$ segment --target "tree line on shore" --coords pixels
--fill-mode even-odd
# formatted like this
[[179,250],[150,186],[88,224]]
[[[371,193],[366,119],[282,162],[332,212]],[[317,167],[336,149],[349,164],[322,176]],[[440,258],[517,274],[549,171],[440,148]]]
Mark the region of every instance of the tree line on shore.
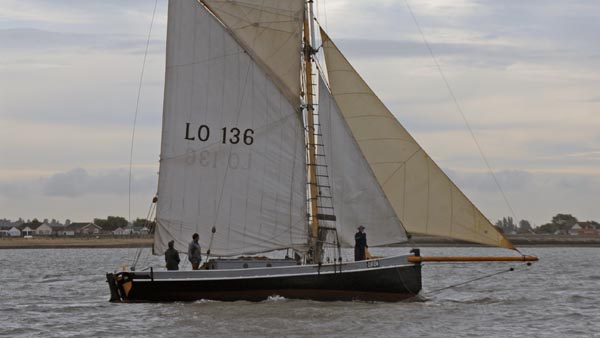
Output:
[[593,227],[598,230],[600,230],[600,223],[593,221],[580,221],[574,216],[570,214],[564,214],[560,213],[552,217],[551,222],[538,226],[534,226],[527,220],[520,220],[517,224],[512,217],[504,217],[495,223],[496,228],[501,232],[506,233],[526,233],[549,234],[565,234],[576,224],[582,224]]
[[[580,222],[576,217],[570,214],[563,214],[559,213],[552,218],[551,222],[538,226],[532,225],[530,221],[523,219],[516,223],[512,217],[504,217],[495,223],[496,228],[501,232],[506,233],[535,233],[544,234],[567,233],[575,224],[582,223],[592,226],[600,231],[600,223],[593,221]],[[112,230],[120,228],[125,228],[131,225],[135,228],[147,227],[149,230],[154,228],[155,222],[140,218],[135,219],[131,224],[126,218],[119,216],[109,216],[106,218],[94,218],[92,222],[106,230]],[[45,223],[54,227],[67,226],[71,224],[71,220],[66,219],[64,223],[61,223],[55,219],[39,221],[37,218],[25,220],[21,218],[15,221],[4,218],[0,220],[0,226],[4,227],[11,226],[29,226],[33,228]]]
[[[112,230],[120,228],[126,228],[130,226],[137,228],[141,228],[145,227],[152,230],[156,222],[140,218],[135,219],[133,222],[129,222],[126,218],[119,216],[109,216],[106,218],[94,218],[92,222],[105,230]],[[50,220],[46,219],[40,222],[37,218],[24,220],[23,218],[19,218],[15,221],[4,218],[0,220],[0,227],[8,227],[13,226],[17,227],[24,226],[28,226],[33,229],[43,224],[47,224],[53,227],[67,227],[73,223],[70,219],[66,219],[63,224],[55,219]]]

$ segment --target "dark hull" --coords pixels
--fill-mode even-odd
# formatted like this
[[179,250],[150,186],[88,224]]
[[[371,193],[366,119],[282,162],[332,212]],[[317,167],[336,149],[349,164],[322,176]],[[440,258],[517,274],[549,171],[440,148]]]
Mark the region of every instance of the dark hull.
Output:
[[293,299],[307,299],[323,301],[355,300],[378,301],[399,301],[416,296],[421,289],[421,266],[417,264],[383,267],[376,269],[360,269],[345,271],[312,272],[280,275],[231,277],[217,278],[157,278],[151,273],[126,272],[106,275],[111,289],[111,301],[137,302],[142,301],[156,302],[169,301],[193,301],[203,299],[226,301],[246,300],[251,301],[261,301],[275,295]]

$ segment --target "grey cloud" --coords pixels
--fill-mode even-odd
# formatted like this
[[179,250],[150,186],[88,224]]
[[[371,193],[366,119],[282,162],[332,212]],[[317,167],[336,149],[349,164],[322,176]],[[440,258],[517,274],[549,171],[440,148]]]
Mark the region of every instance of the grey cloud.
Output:
[[[463,64],[473,67],[498,68],[502,69],[519,62],[548,62],[571,58],[575,52],[565,49],[557,50],[546,47],[532,45],[526,46],[514,46],[479,43],[429,43],[436,57],[459,64]],[[424,42],[408,40],[381,40],[359,39],[339,39],[336,40],[343,52],[353,58],[385,58],[389,57],[398,58],[424,57],[429,58],[430,54]],[[589,60],[596,60],[590,56]]]
[[8,198],[19,198],[30,195],[36,191],[36,187],[38,184],[34,182],[17,182],[11,181],[13,182],[0,182],[0,196],[4,196]]
[[[128,181],[129,173],[125,170],[115,170],[107,173],[95,175],[90,175],[85,169],[77,168],[67,172],[56,174],[48,178],[42,180],[41,186],[43,194],[48,196],[71,197],[76,197],[91,194],[127,194],[129,185]],[[132,192],[137,193],[146,193],[151,194],[155,191],[156,185],[156,178],[149,176],[138,178],[133,178],[132,185]]]
[[[554,180],[556,187],[562,190],[575,191],[581,193],[588,193],[597,194],[600,189],[600,178],[580,175],[562,175],[561,177]],[[600,200],[599,196],[596,200]],[[549,182],[553,183],[552,181]]]
[[[539,63],[554,61],[584,62],[597,64],[600,51],[600,44],[590,42],[599,40],[597,33],[600,29],[600,23],[597,14],[600,10],[600,3],[591,1],[579,0],[570,1],[568,5],[560,2],[551,2],[544,0],[520,1],[504,1],[475,0],[468,2],[472,10],[458,11],[461,5],[440,6],[433,11],[415,1],[411,6],[421,29],[427,37],[436,56],[448,58],[452,61],[472,66],[493,67],[505,67],[520,61]],[[346,53],[353,57],[410,57],[419,56],[428,57],[429,52],[421,40],[407,40],[406,35],[419,36],[419,31],[408,13],[405,2],[393,2],[386,5],[361,2],[356,5],[363,8],[364,15],[377,31],[385,31],[385,37],[396,36],[398,39],[376,40],[370,38],[359,40],[335,40]],[[439,43],[431,42],[436,30],[441,28],[471,34],[479,40],[491,43]],[[506,44],[507,41],[520,42],[517,44]]]
[[[63,51],[67,49],[87,50],[91,51],[116,50],[126,53],[144,53],[146,44],[146,37],[131,35],[101,34],[69,33],[54,32],[45,30],[26,28],[20,28],[18,29],[0,29],[0,44],[5,50],[9,50],[56,51]],[[165,46],[165,40],[150,39],[149,54],[164,54]]]
[[[345,53],[353,57],[358,58],[389,57],[428,57],[430,54],[425,44],[419,41],[405,40],[381,40],[359,39],[339,39],[335,41]],[[504,66],[510,63],[507,59],[514,60],[515,53],[498,46],[491,46],[483,44],[463,43],[429,43],[432,49],[436,55],[444,56],[463,57],[468,54],[473,60],[477,56],[486,62]]]
[[[543,197],[543,194],[550,193],[557,195],[565,194],[565,198],[572,193],[591,196],[596,192],[600,190],[600,177],[596,175],[572,174],[571,175],[547,173],[539,173],[520,170],[506,170],[495,173],[496,178],[501,186],[503,191],[516,193],[523,192],[535,194],[537,191],[539,198]],[[445,169],[445,171],[458,186],[468,191],[474,191],[487,193],[500,192],[490,173],[469,173]]]
[[596,164],[600,167],[600,157],[597,155],[599,151],[598,147],[593,147],[588,144],[581,144],[581,142],[569,141],[556,142],[543,141],[529,141],[526,146],[531,154],[536,154],[540,157],[534,160],[540,163],[547,165],[551,165],[559,159],[562,164],[575,165],[580,165],[588,167]]
[[[498,191],[498,188],[491,173],[467,173],[446,169],[444,170],[459,187],[466,189],[484,192],[491,192]],[[503,190],[518,191],[534,187],[536,183],[536,179],[535,175],[526,171],[512,170],[510,171],[501,171],[495,174],[495,176]]]
[[[128,181],[129,173],[125,170],[115,170],[104,174],[92,175],[88,174],[87,171],[81,168],[77,168],[67,172],[54,175],[45,180],[43,187],[44,193],[51,196],[68,196],[73,197],[88,194],[124,194],[128,192]],[[133,177],[132,184],[132,193],[140,193],[144,192],[151,193],[155,190],[156,182],[156,178],[148,176],[139,178]]]
[[[394,99],[385,101],[390,109],[403,126],[410,132],[432,132],[455,131],[462,131],[468,134],[468,129],[463,120],[459,118],[458,113],[454,111],[447,113],[436,113],[436,118],[424,118],[421,112],[429,113],[431,111],[429,98],[421,98],[410,100],[400,100]],[[469,125],[476,133],[486,131],[497,131],[532,130],[541,126],[543,122],[530,122],[512,121],[492,124],[485,121],[469,121]],[[440,102],[444,102],[448,105],[454,105],[449,97],[448,99]]]

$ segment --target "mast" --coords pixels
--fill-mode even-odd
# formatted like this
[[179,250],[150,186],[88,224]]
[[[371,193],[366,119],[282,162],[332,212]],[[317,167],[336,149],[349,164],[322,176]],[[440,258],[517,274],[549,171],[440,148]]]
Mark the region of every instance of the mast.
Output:
[[306,107],[307,123],[306,127],[308,135],[307,148],[308,146],[308,159],[307,163],[309,195],[309,205],[310,223],[311,227],[309,244],[312,252],[312,262],[316,263],[320,262],[320,254],[322,245],[318,239],[318,233],[319,225],[317,217],[318,208],[317,207],[318,189],[316,175],[316,146],[313,97],[312,58],[314,51],[312,44],[314,40],[313,11],[313,0],[308,0],[306,8],[307,12],[304,21],[304,48],[303,52],[305,67],[305,83]]

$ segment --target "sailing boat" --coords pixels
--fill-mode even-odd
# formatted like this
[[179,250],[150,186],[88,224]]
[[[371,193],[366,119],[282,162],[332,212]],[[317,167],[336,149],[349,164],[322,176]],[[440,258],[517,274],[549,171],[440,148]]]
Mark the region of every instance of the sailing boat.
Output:
[[[421,291],[421,258],[417,249],[406,255],[351,261],[342,259],[342,248],[353,247],[356,227],[366,224],[371,247],[407,242],[412,234],[429,234],[511,249],[513,245],[493,226],[440,169],[380,101],[324,31],[320,30],[326,73],[315,73],[315,30],[311,0],[169,0],[166,73],[161,152],[153,254],[162,255],[172,239],[178,251],[185,252],[193,233],[200,233],[200,244],[208,256],[200,271],[125,271],[106,274],[112,301],[262,300],[274,295],[298,299],[396,301],[416,296]],[[255,255],[287,249],[283,259],[267,258]],[[509,256],[505,260],[534,260],[528,256]]]

